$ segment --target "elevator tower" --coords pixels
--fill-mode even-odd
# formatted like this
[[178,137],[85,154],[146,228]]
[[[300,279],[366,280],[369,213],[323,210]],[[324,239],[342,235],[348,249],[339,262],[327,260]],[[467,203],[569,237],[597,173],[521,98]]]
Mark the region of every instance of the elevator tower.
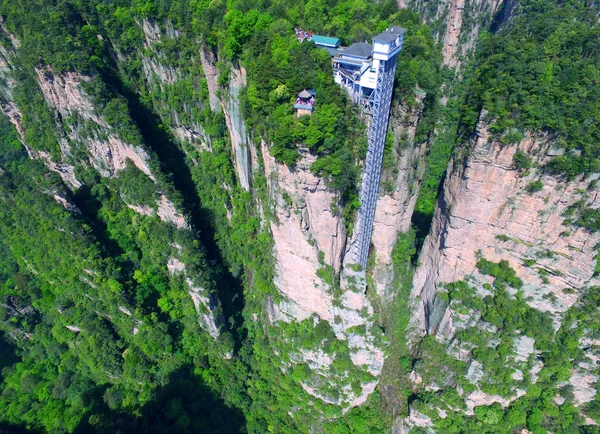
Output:
[[372,117],[369,129],[368,144],[368,149],[362,176],[360,192],[360,200],[361,204],[358,214],[356,229],[356,237],[353,247],[354,260],[364,268],[366,267],[374,219],[380,180],[385,142],[389,118],[393,87],[398,53],[401,51],[405,29],[394,26],[379,34],[373,38],[372,65],[371,71],[375,73],[375,88],[365,100]]

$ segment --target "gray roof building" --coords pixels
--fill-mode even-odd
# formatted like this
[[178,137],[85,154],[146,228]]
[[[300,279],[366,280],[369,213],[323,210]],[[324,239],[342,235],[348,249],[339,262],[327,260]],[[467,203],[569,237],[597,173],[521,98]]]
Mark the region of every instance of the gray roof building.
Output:
[[387,31],[400,35],[405,33],[406,31],[407,30],[398,26],[391,26]]
[[385,31],[373,37],[373,40],[376,41],[386,42],[387,43],[395,41],[397,39],[398,35],[389,31]]
[[312,96],[314,95],[310,93],[310,92],[305,89],[299,93],[298,96],[300,98],[306,99],[311,97]]
[[362,58],[366,59],[370,57],[372,53],[372,45],[367,43],[355,43],[343,50],[340,50],[340,54],[343,56],[348,56]]
[[327,47],[321,47],[324,49],[333,57],[338,55],[339,54],[340,54],[339,50],[337,48]]

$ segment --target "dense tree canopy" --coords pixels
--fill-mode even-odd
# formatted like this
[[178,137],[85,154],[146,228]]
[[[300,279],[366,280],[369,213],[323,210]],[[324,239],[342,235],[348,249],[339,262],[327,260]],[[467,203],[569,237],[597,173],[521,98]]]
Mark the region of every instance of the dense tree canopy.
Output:
[[[441,65],[441,51],[429,25],[393,0],[115,0],[0,0],[0,46],[13,51],[12,33],[21,46],[11,57],[12,77],[0,73],[1,104],[11,101],[20,109],[24,139],[3,115],[0,125],[0,425],[51,432],[285,432],[378,433],[388,431],[395,417],[406,415],[409,401],[418,408],[440,401],[464,405],[453,386],[436,392],[409,389],[407,375],[419,363],[430,380],[442,382],[442,374],[466,376],[467,365],[448,356],[433,337],[427,337],[411,352],[406,341],[413,262],[431,221],[438,193],[453,147],[470,139],[483,108],[492,122],[492,132],[505,143],[516,143],[528,130],[543,131],[555,136],[566,153],[551,160],[544,170],[569,177],[599,170],[600,35],[595,14],[582,2],[519,1],[512,21],[483,36],[463,82],[449,86],[455,76]],[[255,174],[251,193],[242,189],[236,179],[225,115],[210,109],[208,83],[200,61],[200,50],[216,55],[219,74],[217,95],[226,101],[232,64],[247,71],[247,86],[240,90],[241,112],[256,151],[263,140],[275,160],[293,167],[308,153],[315,157],[311,169],[337,191],[348,229],[356,207],[360,162],[366,151],[366,124],[343,90],[333,82],[329,53],[293,35],[296,26],[341,38],[343,44],[366,40],[395,23],[408,29],[398,65],[394,97],[401,110],[421,109],[414,142],[428,142],[425,173],[416,207],[416,229],[400,235],[392,256],[398,295],[391,308],[380,313],[391,341],[382,387],[364,404],[342,415],[341,407],[308,396],[301,384],[312,372],[307,363],[291,364],[291,347],[335,351],[334,369],[353,377],[348,385],[354,392],[373,376],[357,369],[350,360],[350,348],[337,340],[329,322],[313,320],[272,325],[266,312],[283,297],[276,289],[269,221],[272,212],[265,175]],[[568,310],[566,327],[555,333],[548,318],[528,306],[518,292],[523,283],[506,261],[494,262],[481,258],[476,266],[492,281],[493,296],[482,298],[466,281],[448,284],[445,301],[480,310],[483,318],[499,330],[498,352],[485,346],[484,335],[471,328],[460,336],[478,346],[472,354],[492,372],[486,391],[506,395],[517,382],[503,364],[515,332],[538,337],[536,348],[547,363],[539,384],[505,409],[497,405],[477,407],[473,414],[434,419],[440,432],[508,432],[515,430],[574,432],[581,420],[572,404],[553,405],[556,385],[566,379],[573,359],[582,356],[574,341],[586,331],[597,332],[598,289],[587,288],[583,302]],[[37,73],[80,72],[89,79],[81,85],[93,104],[93,116],[100,116],[114,135],[148,153],[153,180],[131,163],[112,177],[103,176],[90,164],[87,136],[106,138],[106,131],[86,120],[53,112],[39,89]],[[83,186],[72,191],[38,159],[30,159],[22,141],[34,152],[73,166]],[[205,305],[194,306],[189,286],[201,288],[214,310],[220,337],[213,339],[198,320],[209,311]],[[571,223],[592,232],[600,229],[599,211],[577,204],[567,213]],[[190,228],[177,228],[152,213],[165,196],[183,213]],[[174,118],[201,131],[207,148],[174,137],[169,126]],[[296,94],[305,88],[317,91],[314,115],[297,117],[292,109]],[[149,83],[147,71],[155,60],[180,74],[173,83]],[[149,42],[142,29],[144,18],[172,36]],[[513,163],[520,170],[531,169],[532,159],[518,152]],[[325,267],[316,272],[336,290],[337,278]],[[185,264],[187,274],[171,272],[176,258]],[[588,405],[593,418],[600,413],[599,397]],[[324,384],[333,397],[339,396],[339,384]],[[448,88],[454,91],[445,107],[439,99]],[[274,354],[287,361],[278,366]],[[77,141],[67,133],[77,129]]]

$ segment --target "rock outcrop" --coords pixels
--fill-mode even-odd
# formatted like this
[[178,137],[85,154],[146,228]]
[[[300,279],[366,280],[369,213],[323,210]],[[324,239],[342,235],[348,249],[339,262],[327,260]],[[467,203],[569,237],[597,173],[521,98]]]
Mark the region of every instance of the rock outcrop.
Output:
[[473,51],[481,31],[486,29],[491,23],[492,19],[499,9],[504,0],[479,0],[469,1],[467,8],[465,0],[440,0],[432,3],[421,0],[399,0],[399,7],[408,7],[419,12],[425,21],[440,23],[438,27],[442,30],[436,35],[436,39],[442,43],[443,63],[451,68],[455,68],[460,71],[462,63]]
[[[161,96],[154,99],[156,109],[167,125],[169,125],[173,134],[182,144],[187,143],[202,151],[211,149],[210,137],[206,133],[200,122],[195,119],[194,112],[201,111],[205,108],[203,101],[195,95],[191,95],[188,101],[180,102],[180,98],[169,97],[173,92],[177,93],[181,92],[180,81],[186,80],[192,83],[192,87],[196,92],[201,86],[202,77],[184,71],[168,57],[163,48],[162,42],[169,39],[183,38],[182,33],[174,28],[169,19],[163,22],[164,32],[157,23],[145,17],[139,24],[144,36],[144,45],[145,51],[141,57],[142,71],[148,86],[152,93]],[[199,63],[197,58],[188,59],[192,65]],[[184,145],[182,150],[187,151]]]
[[280,306],[278,319],[291,318],[301,321],[315,314],[328,321],[333,321],[331,287],[316,275],[318,270],[327,266],[336,271],[340,271],[342,255],[345,244],[345,232],[341,216],[333,214],[330,206],[338,200],[334,191],[327,187],[324,180],[314,175],[310,170],[310,165],[317,159],[306,152],[294,169],[277,163],[263,143],[262,153],[267,179],[272,180],[269,189],[275,204],[276,221],[271,222],[271,230],[275,244],[275,255],[277,271],[276,285],[289,302]]
[[212,111],[222,111],[225,117],[232,147],[233,160],[240,184],[246,191],[250,189],[252,171],[251,152],[249,144],[249,139],[244,120],[241,113],[240,93],[247,83],[245,69],[239,65],[231,65],[229,83],[226,91],[220,98],[218,81],[219,73],[216,63],[217,59],[211,51],[206,49],[200,49],[200,56],[209,92],[209,103]]
[[[416,128],[422,114],[424,93],[417,93],[415,107],[408,109],[397,103],[393,103],[390,119],[390,128],[394,137],[393,160],[392,168],[384,171],[382,177],[380,190],[381,194],[377,202],[371,243],[374,247],[376,258],[375,265],[372,274],[375,287],[378,296],[387,303],[393,298],[394,293],[391,283],[394,277],[392,266],[392,251],[399,232],[406,232],[410,227],[411,219],[424,170],[423,162],[426,150],[426,142],[414,143]],[[389,184],[391,191],[385,191]]]
[[[49,67],[36,69],[39,85],[49,106],[58,113],[57,122],[60,131],[66,131],[66,137],[59,137],[63,161],[68,161],[72,155],[68,139],[85,145],[90,155],[89,162],[102,176],[107,177],[115,176],[117,172],[126,168],[128,161],[132,162],[138,169],[154,180],[149,164],[149,155],[141,146],[127,143],[120,139],[117,134],[106,121],[97,111],[90,98],[82,88],[82,83],[90,81],[91,78],[78,73],[68,72],[57,74]],[[85,126],[84,121],[92,123],[93,127],[89,128]],[[71,126],[64,123],[68,121],[72,121]]]
[[213,52],[209,50],[201,49],[200,54],[202,65],[207,82],[207,85],[209,93],[209,104],[212,111],[215,112],[221,111],[221,104],[217,92],[219,87],[218,82],[219,72],[216,64],[216,60]]
[[[600,283],[594,275],[596,263],[595,247],[600,241],[600,234],[587,232],[584,228],[566,225],[564,216],[568,209],[582,199],[589,208],[600,208],[600,193],[597,188],[588,190],[591,181],[597,177],[583,178],[567,183],[562,179],[534,169],[524,173],[514,168],[513,157],[518,149],[534,156],[534,161],[541,167],[549,158],[547,154],[551,147],[550,138],[545,135],[528,136],[517,146],[506,146],[490,139],[484,122],[480,122],[478,133],[469,150],[469,155],[464,162],[457,158],[452,161],[442,195],[434,217],[431,234],[427,237],[414,278],[414,296],[422,298],[424,305],[430,305],[441,283],[461,280],[476,271],[477,254],[491,261],[507,260],[524,283],[523,290],[532,307],[552,314],[558,326],[563,312],[576,302],[578,291],[585,286]],[[543,185],[539,192],[527,193],[528,185],[539,179]],[[421,328],[425,329],[424,314],[420,314]],[[535,265],[526,266],[527,259],[535,259]],[[550,298],[541,298],[548,293],[555,294]]]
[[[457,310],[453,302],[449,305],[436,295],[444,290],[444,284],[467,279],[478,287],[481,297],[492,294],[484,286],[492,281],[479,273],[477,263],[480,257],[495,263],[505,260],[523,283],[521,290],[524,301],[532,308],[548,314],[556,331],[561,327],[565,312],[576,304],[587,288],[599,285],[600,279],[595,273],[597,248],[600,242],[600,232],[591,232],[570,222],[567,217],[577,207],[600,208],[600,190],[597,184],[598,174],[578,178],[570,182],[544,172],[543,167],[555,153],[552,137],[546,134],[527,134],[518,144],[504,145],[490,137],[487,120],[482,112],[476,136],[460,156],[453,158],[434,217],[431,231],[425,241],[413,279],[413,323],[423,333],[437,334],[438,341],[452,344],[446,349],[449,355],[469,363],[469,351],[464,352],[454,337],[457,331],[476,326],[480,330],[488,330],[493,335],[493,328],[474,311]],[[587,360],[576,362],[570,382],[575,394],[574,404],[580,405],[594,398],[598,364],[598,345],[587,345],[582,338],[580,348],[586,347]],[[519,382],[527,374],[533,383],[544,364],[538,360],[528,372],[527,363],[535,355],[533,338],[515,337],[513,364],[505,368],[514,370],[512,378]],[[477,390],[465,396],[468,415],[475,406],[498,402],[504,407],[525,392],[516,388],[511,397],[490,395]],[[513,158],[518,150],[532,157],[532,167],[526,170],[516,168]],[[475,385],[484,373],[480,368],[478,375],[474,359],[470,364],[468,378]]]
[[246,190],[250,190],[251,175],[250,171],[251,167],[250,159],[249,142],[244,121],[241,112],[240,92],[246,85],[246,73],[244,68],[232,65],[228,94],[225,100],[221,102],[227,125],[230,134],[234,163],[241,186]]
[[[188,292],[193,302],[198,315],[200,325],[216,340],[219,335],[218,322],[220,322],[215,311],[218,304],[208,291],[200,286],[195,284],[193,280],[189,277],[185,264],[181,260],[176,257],[170,257],[167,263],[167,269],[171,275],[183,274],[188,288]],[[181,246],[175,245],[175,249],[181,251]]]
[[[344,374],[336,373],[330,368],[335,356],[323,357],[312,352],[299,352],[293,358],[296,362],[319,366],[319,372],[326,380],[316,382],[304,381],[303,387],[309,394],[347,409],[364,402],[374,389],[383,365],[383,355],[382,344],[374,334],[373,308],[365,293],[366,281],[363,274],[342,269],[343,252],[345,248],[346,234],[341,216],[334,213],[331,208],[338,200],[336,193],[325,185],[325,181],[310,172],[310,166],[317,158],[302,150],[302,158],[293,169],[276,162],[263,142],[262,153],[266,176],[269,181],[269,194],[274,203],[275,219],[269,224],[273,238],[276,274],[275,284],[283,298],[280,302],[271,304],[269,316],[271,321],[300,322],[312,317],[329,322],[336,338],[347,345],[352,363],[358,368],[374,376],[374,380],[361,384],[360,392],[353,390]],[[340,389],[334,398],[324,390],[331,387]],[[338,272],[342,275],[339,294],[335,289]]]

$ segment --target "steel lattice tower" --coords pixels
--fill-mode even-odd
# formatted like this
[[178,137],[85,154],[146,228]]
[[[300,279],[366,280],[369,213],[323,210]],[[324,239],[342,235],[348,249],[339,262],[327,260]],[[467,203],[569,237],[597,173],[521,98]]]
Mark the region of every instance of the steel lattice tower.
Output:
[[364,268],[366,267],[378,195],[384,149],[388,124],[398,54],[401,49],[404,29],[392,28],[374,38],[373,65],[377,71],[376,87],[373,92],[371,100],[371,110],[372,118],[369,131],[368,142],[368,150],[363,171],[360,193],[361,206],[358,213],[356,232],[356,239],[353,247],[354,260]]

